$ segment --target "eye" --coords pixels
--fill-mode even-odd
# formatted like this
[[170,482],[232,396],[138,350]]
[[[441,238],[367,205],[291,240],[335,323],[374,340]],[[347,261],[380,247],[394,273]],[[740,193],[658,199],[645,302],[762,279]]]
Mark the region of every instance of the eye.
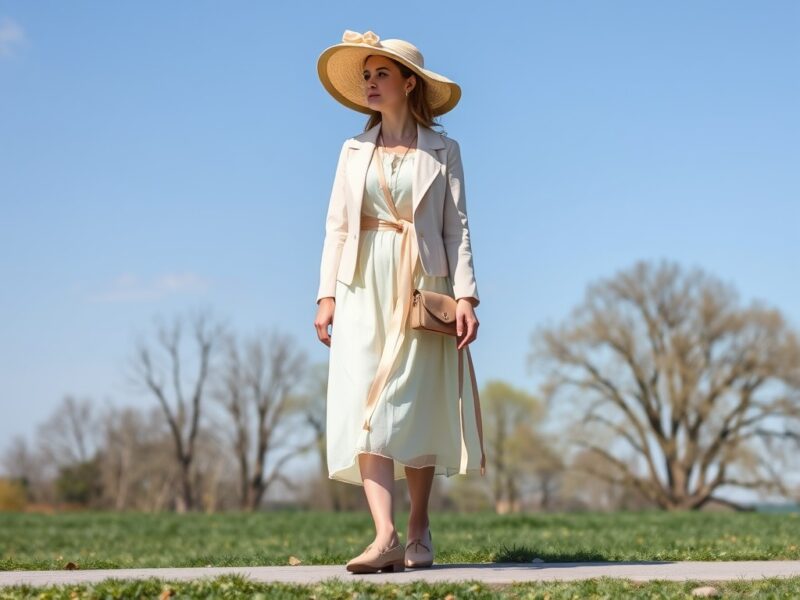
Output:
[[[388,76],[389,73],[385,71],[381,71],[376,74],[379,76]],[[363,78],[364,76],[364,80],[369,80],[370,76],[368,73],[364,73]]]

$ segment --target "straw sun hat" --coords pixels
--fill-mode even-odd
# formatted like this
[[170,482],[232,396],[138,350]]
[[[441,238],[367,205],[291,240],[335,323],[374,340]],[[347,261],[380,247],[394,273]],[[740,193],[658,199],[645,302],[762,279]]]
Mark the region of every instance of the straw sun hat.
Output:
[[337,101],[354,110],[369,114],[373,112],[365,98],[362,68],[366,55],[377,54],[394,59],[404,64],[427,83],[427,98],[434,116],[447,112],[456,106],[461,96],[461,88],[457,83],[440,74],[425,68],[423,55],[416,46],[404,40],[398,39],[386,39],[381,41],[378,35],[371,31],[360,33],[346,29],[341,42],[327,48],[320,54],[317,64],[318,75],[324,87]]

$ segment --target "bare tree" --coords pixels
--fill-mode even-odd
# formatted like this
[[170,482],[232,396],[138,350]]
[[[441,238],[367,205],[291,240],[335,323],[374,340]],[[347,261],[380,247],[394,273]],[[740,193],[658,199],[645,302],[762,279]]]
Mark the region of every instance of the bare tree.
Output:
[[[292,394],[306,373],[306,355],[295,348],[295,343],[287,336],[273,333],[253,337],[240,345],[233,335],[226,336],[226,359],[221,378],[221,384],[214,394],[229,415],[233,426],[231,441],[239,468],[240,494],[243,509],[253,510],[259,506],[266,492],[273,483],[280,481],[289,489],[296,490],[296,485],[285,476],[282,469],[287,462],[314,446],[315,441],[301,443],[289,439],[298,432],[288,425],[290,420],[299,414],[302,399]],[[275,458],[270,473],[266,473],[267,461],[282,451],[282,456]]]
[[165,424],[162,409],[155,405],[146,410],[135,407],[121,407],[109,406],[100,421],[100,432],[103,437],[103,449],[100,467],[105,506],[117,510],[132,510],[157,511],[169,509],[180,494],[179,466],[172,456],[173,443],[169,427]]
[[2,464],[4,472],[8,477],[21,483],[26,492],[27,499],[37,504],[51,500],[51,490],[47,480],[46,460],[42,455],[41,450],[32,449],[24,435],[17,434],[10,439],[2,455]]
[[25,437],[20,434],[16,434],[8,441],[0,462],[3,468],[4,474],[14,479],[21,480],[25,480],[30,478],[32,473],[40,468],[40,461],[29,447],[28,443]]
[[[582,449],[575,454],[565,474],[562,492],[563,507],[567,510],[604,510],[609,511],[650,509],[655,507],[654,503],[647,499],[634,487],[624,482],[618,482],[615,476],[617,467],[594,452]],[[631,460],[630,468],[635,468],[636,460]],[[622,457],[623,462],[628,462],[628,457]]]
[[329,364],[325,362],[313,366],[309,371],[302,409],[305,423],[311,430],[314,436],[314,446],[318,456],[320,472],[320,480],[326,482],[326,486],[328,507],[336,511],[342,510],[342,503],[333,480],[328,479],[327,460],[327,439],[326,434],[327,428],[326,417],[327,385]]
[[525,422],[516,423],[508,440],[508,454],[512,457],[515,468],[520,475],[519,480],[520,495],[522,499],[521,508],[528,509],[549,510],[555,508],[559,500],[566,467],[561,455],[561,445],[557,436],[545,434],[537,429],[538,422],[532,422],[532,418]]
[[95,506],[102,494],[98,469],[99,459],[99,439],[97,433],[95,407],[92,401],[87,398],[80,400],[71,395],[66,395],[50,416],[37,427],[37,442],[41,456],[49,466],[51,481],[57,499],[68,502],[88,506]]
[[217,423],[210,423],[204,427],[199,437],[195,460],[197,477],[196,484],[198,495],[201,501],[200,506],[206,513],[212,513],[224,509],[237,509],[241,507],[237,488],[238,480],[236,469],[237,464],[236,457],[231,453],[226,437]]
[[101,425],[105,440],[105,450],[101,464],[101,474],[106,505],[116,510],[121,510],[129,508],[136,479],[135,468],[142,463],[136,461],[136,455],[138,448],[138,435],[142,428],[139,424],[140,414],[136,409],[128,408],[117,409],[111,406],[101,420]]
[[66,395],[50,417],[37,428],[37,437],[42,453],[51,463],[60,467],[66,467],[84,463],[90,460],[97,447],[96,427],[93,402],[87,398],[80,400],[71,395]]
[[[550,402],[562,396],[571,413],[583,418],[578,445],[600,456],[610,469],[596,470],[596,475],[638,490],[646,498],[664,509],[698,508],[713,500],[740,507],[719,495],[720,487],[729,486],[786,494],[784,482],[763,442],[791,436],[800,417],[800,343],[779,312],[756,303],[741,308],[733,289],[698,269],[685,274],[676,264],[662,263],[657,267],[641,261],[628,270],[588,287],[585,299],[561,326],[538,328],[532,339],[531,363],[546,367],[550,375],[545,394]],[[624,460],[620,455],[634,455],[635,461]]]
[[206,388],[216,350],[226,330],[223,324],[213,322],[206,311],[202,311],[191,317],[191,332],[197,358],[196,373],[190,386],[190,396],[186,398],[182,371],[185,367],[181,353],[181,346],[184,328],[184,318],[175,318],[169,326],[159,319],[156,328],[156,349],[141,341],[137,342],[136,354],[131,362],[132,372],[130,379],[137,387],[154,395],[162,410],[172,437],[175,457],[179,466],[181,489],[177,510],[181,512],[194,509],[197,501],[194,494],[192,466]]
[[527,392],[513,387],[503,381],[489,381],[481,393],[487,444],[487,457],[491,464],[493,497],[495,508],[498,512],[518,512],[533,493],[539,495],[539,505],[550,500],[546,497],[552,490],[552,481],[545,482],[544,478],[551,479],[551,470],[558,470],[558,459],[547,448],[547,443],[538,429],[543,420],[544,408],[536,398]]

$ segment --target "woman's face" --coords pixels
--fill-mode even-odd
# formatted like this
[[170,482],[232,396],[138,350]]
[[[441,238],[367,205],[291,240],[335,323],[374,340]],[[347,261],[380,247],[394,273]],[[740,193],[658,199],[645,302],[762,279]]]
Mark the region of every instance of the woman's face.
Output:
[[403,77],[397,65],[389,58],[379,55],[374,55],[367,58],[364,65],[363,76],[364,93],[369,107],[374,110],[383,112],[401,109],[406,102],[406,90],[411,91],[415,84],[415,75],[411,76],[407,79]]

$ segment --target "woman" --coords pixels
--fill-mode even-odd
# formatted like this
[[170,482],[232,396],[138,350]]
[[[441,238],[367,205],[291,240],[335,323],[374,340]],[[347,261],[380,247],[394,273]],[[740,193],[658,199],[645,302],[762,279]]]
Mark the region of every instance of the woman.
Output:
[[[434,552],[427,511],[433,476],[485,472],[479,401],[468,345],[476,339],[479,322],[474,311],[480,300],[475,282],[459,143],[432,130],[433,118],[455,107],[461,95],[458,84],[424,67],[423,56],[415,46],[401,39],[382,40],[371,31],[360,34],[346,29],[342,42],[324,50],[318,59],[318,73],[325,88],[343,105],[370,116],[364,132],[346,140],[342,146],[327,212],[315,325],[319,339],[330,348],[327,400],[327,462],[329,478],[363,486],[376,528],[376,537],[360,555],[347,562],[347,570],[358,573],[431,566]],[[457,299],[457,337],[409,328],[407,322],[413,288],[444,293]],[[393,519],[394,480],[406,477],[412,502],[405,546],[401,544]]]

